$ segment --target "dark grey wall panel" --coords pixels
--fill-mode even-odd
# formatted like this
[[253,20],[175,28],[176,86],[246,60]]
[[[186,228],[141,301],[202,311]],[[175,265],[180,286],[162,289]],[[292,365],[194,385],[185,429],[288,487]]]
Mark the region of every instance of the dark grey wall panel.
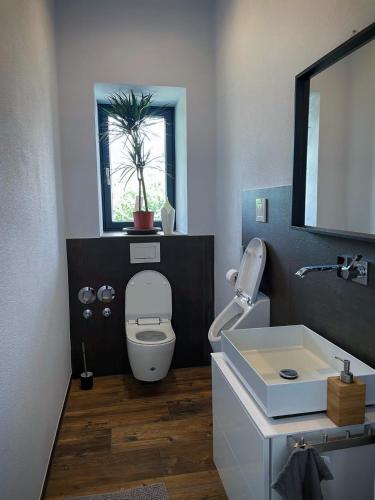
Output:
[[[123,236],[88,239],[67,239],[67,246],[69,281],[72,361],[73,375],[77,376],[82,371],[81,350],[80,342],[85,339],[89,368],[97,375],[130,372],[126,349],[124,309],[125,287],[132,275],[144,269],[157,270],[166,276],[172,286],[173,314],[172,322],[176,337],[176,344],[172,367],[196,366],[209,364],[209,345],[207,337],[208,329],[214,317],[214,236],[183,236],[127,237]],[[101,312],[105,305],[97,301],[89,307],[93,310],[93,319],[84,320],[81,313],[86,307],[78,301],[77,292],[83,286],[92,286],[96,291],[103,284],[114,286],[117,298],[108,306],[113,310],[110,320],[102,317]],[[142,243],[149,241],[160,241],[161,249],[161,263],[139,264],[130,264],[130,243]]]
[[[268,259],[261,289],[271,297],[271,325],[296,324],[304,324],[371,365],[375,367],[375,244],[366,242],[316,234],[290,228],[291,186],[243,191],[242,232],[244,246],[254,235],[265,239],[268,251]],[[371,262],[370,273],[370,286],[364,287],[338,278],[334,272],[312,273],[303,279],[294,276],[295,271],[305,265],[336,263],[336,256],[343,254],[353,255],[358,253]],[[255,223],[255,200],[258,196],[268,198],[268,223]]]

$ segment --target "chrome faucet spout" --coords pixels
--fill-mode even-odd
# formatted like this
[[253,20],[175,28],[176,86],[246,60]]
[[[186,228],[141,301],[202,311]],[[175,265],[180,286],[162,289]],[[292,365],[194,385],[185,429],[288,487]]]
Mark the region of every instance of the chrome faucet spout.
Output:
[[305,276],[306,275],[312,272],[313,272],[336,271],[342,268],[341,267],[340,265],[317,265],[313,266],[307,266],[303,267],[296,272],[295,275],[300,278],[304,278]]
[[353,257],[349,256],[337,256],[337,264],[329,265],[322,265],[304,266],[294,273],[296,276],[302,279],[308,274],[313,272],[336,271],[338,277],[350,281],[366,286],[368,285],[368,274],[369,262],[362,260],[362,255],[358,254]]

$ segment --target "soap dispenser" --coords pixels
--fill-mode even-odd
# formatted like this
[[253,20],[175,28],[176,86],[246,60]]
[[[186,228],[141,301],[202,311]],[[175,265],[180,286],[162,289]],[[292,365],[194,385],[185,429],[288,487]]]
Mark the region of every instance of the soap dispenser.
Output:
[[327,415],[336,425],[341,426],[360,424],[364,423],[365,415],[366,384],[357,378],[350,372],[350,361],[336,356],[334,357],[343,362],[344,368],[339,377],[328,377],[327,384]]

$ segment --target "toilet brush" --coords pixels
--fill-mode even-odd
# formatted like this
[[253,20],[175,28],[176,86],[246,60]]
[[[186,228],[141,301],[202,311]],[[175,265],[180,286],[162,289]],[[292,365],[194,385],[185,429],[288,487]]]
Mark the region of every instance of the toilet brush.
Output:
[[82,340],[81,344],[83,361],[84,368],[84,372],[82,372],[80,376],[81,382],[81,389],[84,390],[88,390],[92,389],[93,385],[93,372],[88,371],[87,368],[86,355],[85,348],[85,344]]

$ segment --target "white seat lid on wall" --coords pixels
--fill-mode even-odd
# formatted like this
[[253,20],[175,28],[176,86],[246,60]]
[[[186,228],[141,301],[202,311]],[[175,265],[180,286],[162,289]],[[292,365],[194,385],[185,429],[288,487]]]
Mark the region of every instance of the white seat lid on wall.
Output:
[[255,302],[256,300],[266,261],[266,244],[259,238],[253,238],[248,245],[243,255],[236,283],[236,291],[241,293],[244,296],[249,299],[251,303]]
[[140,318],[151,318],[172,319],[172,298],[171,287],[166,277],[157,271],[150,270],[146,270],[137,273],[130,279],[126,287],[125,296],[125,320],[136,320]]

